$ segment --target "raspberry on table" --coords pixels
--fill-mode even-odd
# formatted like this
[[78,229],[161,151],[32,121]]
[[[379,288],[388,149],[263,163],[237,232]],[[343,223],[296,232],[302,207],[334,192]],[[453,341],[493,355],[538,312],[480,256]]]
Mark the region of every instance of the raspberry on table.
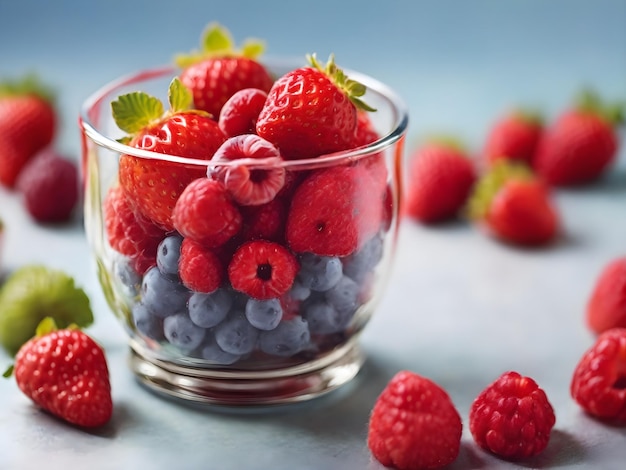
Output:
[[622,425],[626,424],[626,328],[612,328],[604,332],[597,337],[596,341],[584,354],[575,368],[570,387],[571,396],[586,412],[598,419]]
[[545,393],[532,378],[521,376],[518,372],[510,371],[503,374],[478,395],[471,406],[469,418],[470,431],[476,443],[482,448],[504,459],[515,460],[533,456],[543,451],[548,445],[551,431],[556,421],[554,411]]
[[461,418],[451,399],[444,389],[429,379],[409,371],[400,371],[390,381],[377,399],[372,411],[369,422],[367,444],[374,457],[383,465],[403,470],[434,469],[441,468],[453,462],[459,454],[462,431],[462,423]]
[[228,267],[228,276],[233,288],[254,298],[261,300],[280,297],[288,291],[292,286],[298,270],[298,262],[294,254],[280,244],[263,240],[254,240],[242,244],[234,253]]

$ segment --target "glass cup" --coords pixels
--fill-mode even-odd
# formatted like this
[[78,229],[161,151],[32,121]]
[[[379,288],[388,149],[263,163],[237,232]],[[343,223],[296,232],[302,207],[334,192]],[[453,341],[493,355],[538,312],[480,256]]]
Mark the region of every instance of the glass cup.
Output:
[[[402,174],[403,146],[408,123],[406,107],[392,90],[370,77],[348,70],[345,74],[368,87],[364,100],[377,111],[368,114],[380,138],[367,146],[312,159],[273,162],[271,168],[261,161],[247,163],[249,171],[271,171],[278,165],[292,189],[281,195],[287,218],[298,203],[300,214],[333,214],[319,224],[340,222],[341,229],[351,235],[340,255],[308,251],[295,251],[286,240],[284,225],[271,235],[247,235],[251,239],[268,237],[298,263],[290,290],[274,299],[256,299],[233,287],[227,274],[218,289],[210,293],[196,292],[184,285],[176,274],[167,276],[160,272],[156,257],[168,250],[178,251],[182,238],[178,233],[161,233],[170,245],[153,242],[142,263],[135,263],[111,247],[108,236],[105,206],[108,194],[117,186],[120,157],[129,156],[171,166],[173,172],[184,167],[195,172],[199,178],[235,163],[194,160],[132,148],[117,141],[124,135],[112,119],[111,102],[124,93],[143,91],[164,100],[176,69],[166,67],[132,74],[107,85],[88,98],[81,109],[82,153],[85,229],[105,298],[130,338],[130,367],[140,382],[155,392],[201,404],[236,405],[258,405],[300,402],[331,391],[355,378],[365,359],[358,338],[374,312],[384,290],[392,265],[397,235]],[[296,202],[304,182],[328,173],[344,172],[349,182],[338,192],[301,203]],[[238,234],[224,251],[224,266],[228,266],[246,236]],[[277,76],[299,65],[267,62],[268,68]],[[253,216],[242,208],[243,220]]]

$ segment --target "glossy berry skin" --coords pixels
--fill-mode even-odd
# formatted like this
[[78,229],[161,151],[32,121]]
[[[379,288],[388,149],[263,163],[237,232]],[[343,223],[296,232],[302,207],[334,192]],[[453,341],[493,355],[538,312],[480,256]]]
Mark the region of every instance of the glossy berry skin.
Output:
[[19,350],[16,356],[14,374],[19,388],[40,407],[68,422],[81,427],[95,427],[103,425],[109,421],[112,415],[113,407],[108,369],[104,352],[100,346],[82,331],[68,329],[55,331],[42,336],[31,339]]
[[256,132],[256,122],[267,98],[267,92],[256,88],[246,88],[237,92],[230,97],[223,106],[220,112],[218,123],[221,130],[229,137],[246,134],[252,134]]
[[571,395],[581,408],[589,414],[601,420],[622,426],[626,424],[626,328],[612,328],[599,335],[594,344],[584,354],[574,370],[570,387]]
[[404,212],[413,219],[422,223],[431,224],[449,220],[457,216],[466,202],[476,178],[476,172],[472,162],[463,150],[444,143],[432,142],[424,145],[416,149],[411,157],[408,171],[407,192],[404,202]]
[[618,147],[618,139],[613,126],[598,115],[592,112],[581,110],[572,110],[562,114],[546,132],[538,145],[537,151],[533,164],[535,170],[548,184],[556,186],[574,186],[590,183],[598,179],[609,167],[615,159]]
[[231,96],[242,89],[253,88],[268,92],[273,84],[273,79],[263,65],[253,59],[242,57],[214,57],[202,61],[185,68],[180,75],[181,82],[192,91],[195,107],[211,114],[216,121],[220,115],[221,109]]
[[297,159],[310,158],[351,148],[354,144],[357,122],[356,108],[345,93],[322,71],[312,67],[303,67],[291,71],[280,77],[274,84],[268,93],[268,97],[256,123],[256,131],[258,135],[273,143],[285,159]]
[[[133,207],[154,223],[167,231],[173,230],[172,213],[180,195],[190,182],[205,175],[205,167],[185,166],[163,160],[145,159],[127,155],[121,155],[119,167],[119,182]],[[172,115],[156,124],[144,129],[134,136],[129,145],[133,147],[158,153],[203,160],[209,160],[226,138],[214,120],[207,116],[192,112],[181,112]]]
[[13,188],[19,175],[27,162],[39,152],[52,143],[56,131],[57,121],[56,111],[51,103],[43,98],[34,94],[12,94],[10,95],[0,95],[0,184],[9,188]]
[[483,151],[483,157],[487,165],[491,165],[496,161],[500,159],[507,159],[520,161],[529,165],[532,163],[538,143],[543,131],[543,125],[539,119],[519,111],[512,111],[497,120],[488,132]]
[[288,320],[281,321],[276,328],[268,331],[261,331],[259,338],[259,348],[264,352],[273,356],[286,357],[292,356],[305,349],[309,344],[310,338],[310,334],[307,322],[297,315],[295,317]]
[[612,260],[604,266],[596,280],[586,306],[585,317],[587,325],[594,333],[599,334],[612,328],[626,328],[626,257],[620,257]]
[[560,225],[558,213],[550,197],[549,190],[542,181],[534,179],[532,180],[511,180],[505,183],[495,195],[487,211],[484,221],[487,227],[495,237],[505,242],[517,245],[531,246],[544,245],[553,241],[559,233]]
[[402,470],[435,469],[441,468],[453,462],[459,454],[462,430],[461,418],[449,396],[441,387],[431,380],[409,371],[399,371],[389,382],[378,398],[372,410],[369,422],[367,444],[374,457],[383,465]]
[[174,208],[172,216],[173,224],[179,233],[208,247],[216,247],[222,245],[239,232],[242,222],[241,214],[222,183],[204,177],[200,177],[190,183],[181,194]]
[[516,372],[511,371],[503,374],[478,395],[470,407],[469,424],[471,433],[476,443],[482,448],[502,458],[509,460],[523,459],[540,453],[548,446],[551,431],[556,421],[554,411],[545,393],[532,378],[522,376]]
[[236,290],[244,293],[253,298],[260,300],[265,300],[282,296],[291,288],[298,270],[298,262],[294,254],[280,244],[263,240],[254,240],[242,244],[234,253],[228,267],[228,276],[232,286]]
[[42,223],[62,223],[70,220],[78,201],[79,184],[77,167],[74,162],[50,150],[41,152],[29,160],[22,170],[15,185],[22,196],[26,209],[35,221]]

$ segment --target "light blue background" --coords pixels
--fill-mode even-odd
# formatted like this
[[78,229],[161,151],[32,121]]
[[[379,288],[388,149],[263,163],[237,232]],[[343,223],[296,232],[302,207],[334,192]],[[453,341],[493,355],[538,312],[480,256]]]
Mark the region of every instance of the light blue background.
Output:
[[[89,468],[94,469],[299,469],[382,469],[370,456],[365,443],[367,416],[378,393],[394,372],[405,367],[432,378],[448,391],[464,419],[463,447],[453,469],[545,468],[624,469],[626,430],[601,425],[584,415],[570,397],[568,387],[574,365],[593,339],[582,320],[585,302],[596,275],[607,260],[626,252],[626,153],[622,150],[614,169],[601,182],[579,191],[559,191],[554,195],[563,220],[564,235],[554,248],[536,251],[520,250],[501,245],[467,224],[428,228],[407,222],[401,230],[397,261],[386,297],[362,338],[370,359],[359,379],[340,393],[299,409],[252,415],[202,412],[159,399],[137,385],[126,367],[125,337],[103,301],[81,227],[51,228],[34,225],[24,211],[18,196],[0,188],[0,214],[7,226],[2,266],[6,270],[39,261],[73,275],[92,298],[96,321],[90,332],[107,348],[116,409],[112,424],[99,434],[83,433],[56,421],[32,407],[12,381],[0,381],[0,470]],[[426,134],[448,131],[464,139],[473,150],[478,149],[491,122],[508,108],[520,104],[538,107],[550,121],[582,86],[593,86],[609,99],[626,99],[626,0],[312,1],[68,1],[0,0],[0,77],[36,72],[57,89],[62,122],[57,145],[77,158],[80,147],[76,116],[83,100],[100,86],[122,75],[169,62],[176,53],[197,47],[202,28],[213,19],[229,27],[237,41],[252,36],[265,38],[268,56],[302,56],[313,51],[323,58],[334,52],[340,65],[367,73],[387,83],[401,95],[410,110],[409,149]],[[503,462],[477,450],[467,428],[467,415],[473,397],[507,368],[532,376],[547,391],[558,417],[549,448],[537,459],[517,465]],[[11,360],[0,351],[0,370]]]

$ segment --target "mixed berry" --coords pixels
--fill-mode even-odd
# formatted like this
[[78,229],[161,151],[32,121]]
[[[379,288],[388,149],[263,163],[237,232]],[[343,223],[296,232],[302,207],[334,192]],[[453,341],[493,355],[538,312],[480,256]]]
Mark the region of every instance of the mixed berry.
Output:
[[[103,205],[103,218],[118,286],[129,301],[131,327],[153,347],[177,357],[191,358],[221,365],[307,360],[345,343],[366,322],[379,266],[387,246],[386,239],[395,212],[384,150],[339,162],[323,158],[327,154],[369,145],[380,138],[369,115],[374,110],[361,100],[367,89],[346,76],[331,57],[326,65],[309,55],[309,64],[275,77],[254,57],[260,50],[250,45],[235,52],[225,29],[211,25],[203,52],[179,59],[181,73],[172,79],[168,92],[169,110],[159,99],[140,91],[119,96],[111,105],[117,126],[128,134],[122,141],[131,147],[177,157],[180,161],[139,158],[128,153],[120,156],[117,183],[107,190]],[[230,45],[228,54],[212,50],[211,42]],[[307,158],[307,165],[293,164]]]

